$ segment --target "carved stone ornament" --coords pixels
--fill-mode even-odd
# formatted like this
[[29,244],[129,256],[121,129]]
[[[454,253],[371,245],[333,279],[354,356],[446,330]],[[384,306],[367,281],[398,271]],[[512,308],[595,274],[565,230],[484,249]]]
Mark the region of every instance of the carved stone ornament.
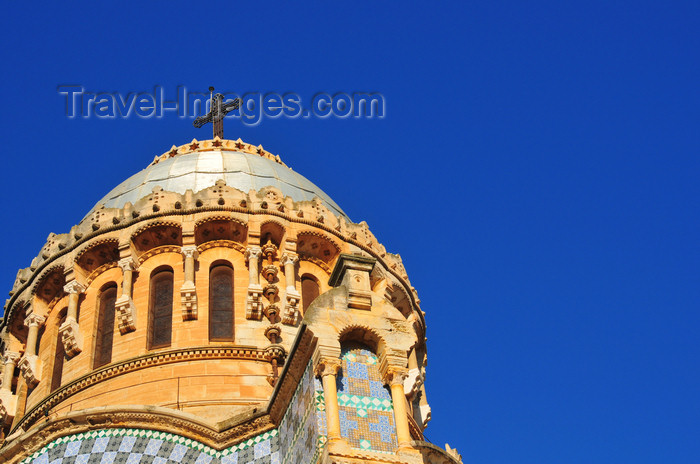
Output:
[[270,302],[274,302],[274,300],[279,290],[276,284],[269,284],[264,287],[263,292],[264,294]]
[[277,305],[275,304],[271,304],[266,307],[265,307],[263,311],[265,315],[268,319],[270,323],[275,323],[277,319],[277,315],[279,314],[279,309]]
[[322,377],[327,375],[331,375],[335,376],[342,367],[342,363],[340,359],[336,358],[332,358],[322,357],[317,365],[315,369],[315,376]]
[[259,247],[253,246],[246,248],[245,257],[246,261],[248,261],[251,259],[255,260],[259,259],[262,254],[262,251]]
[[407,397],[413,396],[419,390],[422,385],[424,381],[424,376],[419,368],[414,368],[409,370],[406,379],[404,383],[404,392]]
[[281,333],[281,329],[277,326],[273,325],[268,327],[265,330],[265,335],[272,344],[277,343],[277,339],[278,339]]
[[299,260],[299,259],[298,255],[293,253],[285,252],[281,257],[280,261],[283,266],[290,265],[296,265],[296,264]]
[[33,326],[39,327],[40,326],[46,321],[46,318],[36,313],[32,313],[27,316],[25,320],[25,324],[26,326],[31,328]]
[[264,278],[269,282],[273,282],[278,272],[278,268],[274,265],[266,265],[263,269],[262,273],[263,273]]
[[132,299],[127,295],[123,295],[115,302],[115,311],[119,328],[121,335],[136,330],[136,310]]
[[283,361],[286,355],[286,351],[282,346],[278,345],[271,345],[264,349],[266,356],[270,359],[276,359],[279,363]]
[[78,354],[82,351],[82,345],[83,341],[79,326],[76,320],[69,317],[59,328],[59,334],[60,340],[63,344],[66,356],[72,357]]
[[299,301],[300,303],[301,295],[294,289],[288,288],[286,291],[286,299],[287,301],[284,312],[282,316],[282,322],[283,324],[295,326],[299,321],[300,317],[300,313],[298,309]]
[[7,407],[6,409],[5,403],[1,397],[0,399],[0,423],[4,423],[9,414]]
[[40,382],[41,378],[40,363],[37,355],[25,355],[19,360],[18,366],[26,382],[30,388],[34,388]]
[[198,255],[198,250],[196,246],[192,245],[188,246],[185,246],[181,247],[181,252],[185,258],[192,258],[197,259]]
[[75,280],[74,280],[64,285],[64,292],[68,294],[81,294],[85,292],[86,288],[86,287]]
[[136,270],[137,268],[136,262],[130,257],[126,258],[124,258],[118,261],[118,265],[121,269],[123,272]]
[[408,376],[408,372],[406,368],[393,366],[389,366],[386,370],[383,380],[385,384],[392,386],[397,384],[403,386],[405,381]]
[[277,249],[277,247],[270,239],[266,244],[262,246],[262,252],[265,257],[269,260],[270,260],[276,255]]
[[16,365],[17,362],[20,358],[20,354],[16,352],[10,351],[5,351],[3,358],[3,363],[6,364],[11,364]]
[[195,284],[192,282],[185,282],[180,290],[181,300],[181,306],[182,316],[184,321],[191,320],[196,320],[198,316],[197,298]]
[[263,305],[262,298],[263,290],[260,285],[253,284],[248,286],[248,293],[246,301],[246,319],[260,320],[262,317],[262,313]]

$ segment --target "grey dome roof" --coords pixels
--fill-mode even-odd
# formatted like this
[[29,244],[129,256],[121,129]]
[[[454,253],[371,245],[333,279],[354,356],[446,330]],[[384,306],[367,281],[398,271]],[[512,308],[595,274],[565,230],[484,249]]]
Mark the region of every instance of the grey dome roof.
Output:
[[215,185],[217,180],[222,179],[230,186],[246,193],[252,189],[256,191],[268,186],[275,187],[295,201],[309,201],[318,196],[325,206],[330,209],[333,213],[347,217],[337,204],[318,187],[301,175],[284,165],[259,155],[236,151],[212,150],[182,154],[162,160],[135,174],[117,186],[97,203],[93,210],[103,205],[107,208],[122,208],[127,202],[134,203],[152,192],[154,187],[159,186],[165,191],[183,194],[189,189],[197,192]]

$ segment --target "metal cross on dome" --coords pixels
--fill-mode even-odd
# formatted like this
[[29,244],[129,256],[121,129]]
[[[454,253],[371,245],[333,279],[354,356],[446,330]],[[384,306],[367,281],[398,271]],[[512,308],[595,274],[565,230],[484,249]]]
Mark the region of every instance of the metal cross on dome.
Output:
[[240,107],[241,99],[237,98],[231,102],[227,103],[224,103],[224,96],[219,93],[213,95],[214,87],[209,87],[210,95],[210,111],[205,115],[196,118],[193,123],[194,127],[199,128],[212,121],[213,127],[213,137],[223,139],[223,120],[227,113]]

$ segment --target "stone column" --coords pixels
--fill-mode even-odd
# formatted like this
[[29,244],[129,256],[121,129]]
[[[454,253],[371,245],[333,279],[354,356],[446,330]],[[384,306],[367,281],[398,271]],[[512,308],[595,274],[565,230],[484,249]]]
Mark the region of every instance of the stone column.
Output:
[[336,376],[341,367],[341,363],[340,359],[334,358],[327,358],[323,357],[320,361],[316,368],[316,375],[321,377],[323,386],[324,394],[327,423],[328,442],[339,441],[343,440],[341,434],[336,382]]
[[412,440],[410,433],[407,414],[406,401],[404,390],[404,382],[408,375],[408,371],[404,368],[389,366],[385,378],[385,383],[389,384],[391,392],[395,418],[397,436],[397,440],[399,445],[399,449],[411,448],[410,444]]
[[119,328],[121,335],[136,330],[136,312],[132,297],[132,293],[133,273],[137,268],[136,264],[132,258],[129,257],[119,260],[118,264],[123,273],[122,288],[122,294],[117,300],[115,304],[115,310]]
[[25,320],[25,325],[29,327],[25,352],[19,362],[19,367],[28,385],[32,388],[36,386],[41,379],[41,374],[37,352],[37,345],[39,330],[40,326],[46,321],[45,317],[35,313],[31,313]]
[[59,328],[59,343],[63,343],[64,349],[66,356],[71,357],[76,355],[82,351],[82,336],[79,329],[79,325],[77,321],[78,315],[78,309],[80,294],[85,291],[85,286],[74,280],[64,286],[64,291],[69,294],[69,303],[65,322]]
[[262,296],[263,292],[262,287],[259,282],[259,272],[258,270],[259,262],[262,252],[261,248],[256,246],[251,246],[247,248],[245,255],[248,262],[249,272],[249,279],[248,294],[246,304],[246,318],[258,320],[262,319],[262,311],[263,307]]
[[11,389],[15,366],[20,358],[19,353],[9,351],[5,351],[3,359],[4,365],[2,384],[0,387],[0,426],[9,417],[14,417],[16,410],[17,396],[13,395]]
[[296,289],[296,276],[295,267],[299,260],[299,256],[293,253],[285,252],[280,259],[284,267],[286,286],[286,303],[285,310],[282,316],[282,323],[290,325],[296,325],[300,317],[298,307],[301,297],[300,293]]
[[185,281],[180,289],[181,297],[182,314],[183,320],[196,320],[198,316],[198,311],[195,281],[195,266],[198,255],[197,247],[193,245],[181,247],[181,251],[184,257],[184,267]]
[[11,387],[14,374],[14,370],[18,361],[20,357],[19,353],[8,351],[4,352],[3,362],[4,366],[2,384],[0,387],[1,390],[6,390],[11,392]]

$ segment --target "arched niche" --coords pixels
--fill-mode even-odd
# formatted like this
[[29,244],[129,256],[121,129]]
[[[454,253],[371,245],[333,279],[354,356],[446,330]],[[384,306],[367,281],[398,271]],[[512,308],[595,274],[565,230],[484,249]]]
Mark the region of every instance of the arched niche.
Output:
[[270,241],[276,245],[279,249],[281,245],[284,238],[285,230],[284,226],[279,223],[275,221],[267,221],[261,224],[260,235],[260,245],[263,245]]
[[209,218],[199,222],[195,225],[195,242],[198,246],[207,242],[223,240],[236,242],[244,244],[247,236],[247,227],[243,224],[228,218],[215,217]]
[[41,276],[34,289],[34,294],[44,302],[48,304],[59,298],[63,295],[63,288],[65,284],[64,270],[63,266],[55,266],[47,271]]
[[118,238],[112,238],[101,241],[95,242],[80,251],[75,260],[76,264],[88,275],[92,273],[103,266],[118,262],[119,258],[118,242]]
[[182,246],[182,233],[180,225],[175,223],[162,222],[156,222],[145,226],[137,231],[131,238],[133,244],[138,254],[140,255],[145,253],[152,249],[164,246]]
[[340,252],[339,247],[331,240],[323,234],[314,232],[300,232],[297,237],[297,253],[303,258],[314,258],[319,260],[328,265],[337,257]]

